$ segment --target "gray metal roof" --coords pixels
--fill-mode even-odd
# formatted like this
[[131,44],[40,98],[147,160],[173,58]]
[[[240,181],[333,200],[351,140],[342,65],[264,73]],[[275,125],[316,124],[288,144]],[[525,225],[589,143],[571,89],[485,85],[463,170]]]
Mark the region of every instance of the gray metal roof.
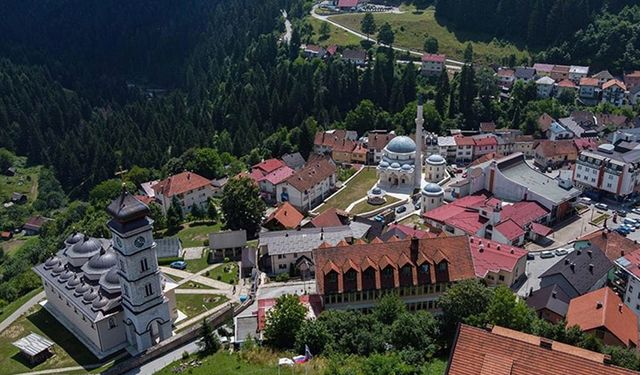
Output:
[[303,167],[305,163],[305,161],[301,154],[298,152],[290,154],[286,154],[282,156],[282,160],[286,165],[292,169],[297,170]]
[[217,232],[209,234],[209,245],[210,249],[224,249],[242,247],[246,246],[247,241],[246,230],[242,229],[243,230],[229,231]]
[[342,240],[347,240],[353,238],[353,230],[348,226],[337,226],[339,227],[319,228],[306,228],[298,230],[293,230],[270,232],[265,232],[260,234],[259,247],[266,247],[269,255],[288,254],[294,253],[309,252],[318,247],[324,242],[334,246]]
[[559,186],[559,181],[551,178],[529,167],[522,156],[515,158],[510,158],[503,162],[498,163],[498,168],[503,175],[515,183],[525,187],[529,190],[551,201],[555,204],[559,204],[569,199],[579,196],[581,193],[577,188],[565,189]]
[[145,216],[149,214],[149,209],[145,204],[141,202],[128,192],[123,190],[122,194],[110,203],[106,210],[115,220],[122,222],[127,222]]
[[542,274],[540,277],[542,279],[549,276],[558,275],[562,275],[573,288],[581,295],[589,291],[592,286],[613,268],[614,264],[609,260],[604,252],[597,247],[593,245],[580,250],[575,250],[567,255]]
[[182,249],[182,245],[178,237],[166,237],[168,238],[155,239],[156,246],[156,250],[157,258],[162,258],[179,257]]
[[19,348],[23,352],[31,356],[34,356],[50,348],[55,344],[51,341],[44,337],[32,332],[27,336],[20,339],[14,342],[13,341],[13,345]]
[[526,300],[527,305],[536,311],[545,308],[561,316],[566,316],[570,299],[570,297],[556,284],[554,284],[538,290],[532,293]]

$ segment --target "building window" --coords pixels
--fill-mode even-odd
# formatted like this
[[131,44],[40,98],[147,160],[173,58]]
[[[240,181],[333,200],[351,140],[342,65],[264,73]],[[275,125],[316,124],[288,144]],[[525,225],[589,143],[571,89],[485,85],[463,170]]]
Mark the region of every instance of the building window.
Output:
[[498,281],[504,281],[505,279],[506,278],[502,275],[499,275],[498,279],[500,280]]
[[148,270],[149,269],[147,259],[148,258],[144,258],[140,260],[141,272],[144,272]]
[[627,302],[630,303],[630,297],[627,297]]
[[630,285],[629,288],[629,292],[633,292],[633,286]]
[[446,261],[443,261],[438,264],[438,272],[446,272],[447,270],[447,265]]
[[112,329],[116,327],[116,323],[114,318],[109,318],[108,325],[109,323],[109,329]]
[[145,294],[147,297],[153,295],[153,291],[152,286],[151,284],[146,284],[145,287]]

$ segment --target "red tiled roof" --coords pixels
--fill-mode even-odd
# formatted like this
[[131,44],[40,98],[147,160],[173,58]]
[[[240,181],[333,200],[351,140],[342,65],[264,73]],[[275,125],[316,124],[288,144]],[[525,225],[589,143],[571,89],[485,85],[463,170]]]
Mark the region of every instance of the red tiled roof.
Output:
[[394,137],[395,139],[395,134],[390,133],[384,134],[380,134],[376,133],[372,134],[370,133],[368,136],[368,143],[367,145],[369,149],[377,150],[379,151],[383,149]]
[[[348,213],[344,211],[333,208],[328,209],[311,220],[313,227],[319,228],[323,228],[340,226],[345,225],[346,221],[348,218]],[[341,217],[343,218],[341,221]]]
[[605,229],[602,229],[586,235],[578,239],[577,241],[586,241],[603,251],[609,260],[614,261],[620,257],[633,253],[640,249],[640,245],[616,232]]
[[504,206],[501,212],[501,220],[509,219],[514,221],[518,225],[522,227],[532,222],[540,219],[547,215],[549,211],[538,203],[534,201],[521,201],[513,204]]
[[357,142],[350,140],[346,139],[342,139],[342,140],[336,142],[333,147],[333,151],[336,152],[351,152],[356,148]]
[[511,77],[515,76],[515,71],[511,69],[499,69],[497,73],[497,76],[500,77]]
[[[492,327],[491,331],[461,324],[455,339],[446,375],[573,375],[636,375],[640,373],[630,370],[610,365],[604,363],[604,355],[569,345],[497,326]],[[541,345],[542,340],[550,345],[550,349]]]
[[570,66],[564,65],[554,65],[552,72],[561,73],[569,73],[570,69]]
[[337,51],[337,45],[331,45],[326,48],[328,54],[331,55],[335,55],[335,54]]
[[341,142],[347,138],[347,131],[343,129],[336,129],[331,131],[317,132],[314,138],[314,145],[320,146],[320,145],[331,148],[335,147],[335,145]]
[[320,46],[311,44],[307,44],[305,47],[305,50],[311,51],[316,53],[321,52],[319,51],[323,48]]
[[454,138],[456,145],[461,146],[465,146],[470,145],[472,146],[476,144],[476,143],[473,138],[469,137],[461,136],[454,137]]
[[581,86],[599,86],[599,80],[596,78],[595,78],[584,77],[580,79],[579,84]]
[[133,196],[141,202],[148,206],[150,204],[153,202],[154,202],[155,198],[144,195],[135,195]]
[[302,192],[314,186],[335,173],[336,171],[336,166],[329,158],[323,158],[313,162],[307,163],[302,169],[291,176],[286,181],[287,183],[299,191]]
[[469,244],[474,265],[476,276],[483,278],[490,272],[498,272],[502,270],[512,273],[518,261],[527,255],[527,251],[517,247],[510,246],[493,241],[473,236],[469,236]]
[[490,137],[484,137],[474,138],[475,146],[496,146],[497,144],[497,139],[494,137],[488,136]]
[[597,141],[595,139],[591,138],[577,138],[573,140],[575,145],[579,151],[586,150],[593,150],[597,149],[598,145]]
[[286,165],[279,159],[272,158],[264,161],[251,167],[251,170],[258,170],[264,175],[276,170]]
[[289,177],[295,173],[295,171],[289,167],[285,165],[269,173],[258,179],[258,181],[266,180],[267,181],[274,185],[276,185],[284,181]]
[[190,172],[182,172],[159,182],[152,187],[157,194],[161,194],[168,198],[178,194],[181,194],[207,186],[211,185],[211,181],[197,174]]
[[431,54],[427,53],[422,55],[422,61],[425,62],[435,62],[444,63],[446,59],[446,56],[442,54]]
[[538,119],[538,126],[542,132],[546,132],[554,121],[555,121],[551,116],[546,113],[543,113]]
[[558,83],[558,86],[564,88],[577,88],[577,86],[573,81],[566,79],[564,79]]
[[600,328],[605,328],[617,338],[625,345],[629,346],[631,342],[635,347],[638,342],[638,321],[636,316],[630,308],[626,306],[620,298],[608,286],[575,298],[570,301],[566,318],[567,326],[578,325],[584,331],[588,331]]
[[554,141],[550,140],[541,140],[536,148],[536,152],[544,157],[551,158],[551,157],[567,155],[577,155],[577,149],[575,143],[571,140],[558,140]]
[[283,202],[267,219],[265,225],[267,225],[271,222],[274,221],[281,224],[285,229],[293,229],[299,226],[304,217],[297,209],[288,202]]
[[605,90],[610,88],[613,86],[617,86],[622,89],[626,91],[626,87],[624,83],[616,79],[612,79],[612,80],[605,82],[602,86],[602,90]]
[[535,233],[541,236],[545,237],[553,233],[553,229],[550,228],[542,224],[533,222],[531,226],[531,230]]
[[512,220],[508,219],[500,222],[499,224],[495,226],[495,230],[502,234],[507,240],[512,241],[522,236],[526,233],[521,227]]
[[338,3],[338,7],[340,8],[345,7],[352,8],[357,6],[359,1],[357,0],[339,0]]
[[626,253],[622,256],[628,263],[621,262],[621,263],[616,262],[619,266],[624,268],[628,272],[635,276],[635,277],[640,279],[640,250],[637,250],[630,253]]

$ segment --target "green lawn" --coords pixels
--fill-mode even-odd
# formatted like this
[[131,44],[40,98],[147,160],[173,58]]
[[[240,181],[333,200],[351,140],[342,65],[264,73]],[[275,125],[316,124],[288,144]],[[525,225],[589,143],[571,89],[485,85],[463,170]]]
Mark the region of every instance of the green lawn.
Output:
[[[439,52],[445,54],[453,59],[462,60],[466,43],[472,42],[474,53],[477,61],[483,63],[494,63],[502,57],[514,54],[518,57],[525,57],[526,53],[513,45],[486,38],[450,31],[446,26],[439,23],[435,18],[435,9],[431,6],[423,12],[415,13],[415,7],[402,6],[403,13],[399,14],[391,13],[374,13],[374,18],[378,26],[388,21],[395,33],[395,46],[422,51],[426,36],[432,36],[439,40]],[[360,24],[364,13],[330,16],[331,20],[356,31],[360,31]]]
[[386,203],[383,205],[373,205],[369,203],[365,200],[355,205],[349,212],[349,213],[354,215],[358,214],[365,213],[372,211],[397,202],[400,200],[392,196],[386,195]]
[[204,223],[191,223],[183,224],[183,228],[176,234],[182,242],[182,247],[193,247],[204,246],[204,241],[209,239],[208,238],[209,233],[216,232],[221,230],[221,224],[219,223],[211,224],[206,222]]
[[208,251],[204,251],[202,257],[198,259],[186,260],[184,261],[188,264],[187,265],[186,271],[193,273],[195,273],[211,265],[207,263],[207,257]]
[[[98,363],[98,359],[91,354],[85,346],[81,343],[52,316],[44,309],[38,305],[30,315],[22,317],[0,334],[0,372],[4,374],[12,374],[31,371],[78,366],[83,366]],[[55,343],[54,349],[55,355],[39,365],[32,367],[23,358],[18,349],[13,346],[12,342],[31,333],[31,331],[52,339]]]
[[177,308],[189,317],[197,315],[222,304],[228,300],[225,296],[212,294],[208,295],[194,294],[176,294],[176,302]]
[[365,196],[370,189],[374,186],[377,181],[376,169],[372,168],[364,167],[360,172],[347,183],[347,185],[324,204],[314,211],[320,213],[330,208],[336,208],[344,210],[352,203]]
[[178,289],[212,289],[212,288],[206,285],[193,281],[189,281],[178,286]]
[[239,275],[238,272],[238,264],[234,262],[230,262],[221,265],[217,267],[210,271],[208,276],[212,279],[221,281],[226,283],[233,284],[237,283]]
[[424,224],[422,218],[418,215],[410,215],[399,222],[399,224],[407,225],[412,227],[417,224],[419,230],[420,229],[423,230],[427,228]]
[[4,321],[4,320],[21,306],[34,296],[42,291],[42,288],[38,288],[12,302],[3,308],[0,309],[0,322]]
[[40,166],[26,168],[18,167],[17,172],[15,176],[8,176],[0,175],[0,200],[4,202],[10,199],[13,192],[17,192],[25,194],[28,196],[28,203],[32,203],[37,197],[38,181],[40,170]]
[[337,27],[333,25],[329,24],[329,27],[331,31],[330,35],[328,39],[320,40],[319,37],[319,33],[320,25],[324,22],[312,17],[308,17],[309,22],[313,29],[313,42],[319,45],[323,46],[336,45],[345,47],[346,46],[360,46],[360,38],[355,35]]

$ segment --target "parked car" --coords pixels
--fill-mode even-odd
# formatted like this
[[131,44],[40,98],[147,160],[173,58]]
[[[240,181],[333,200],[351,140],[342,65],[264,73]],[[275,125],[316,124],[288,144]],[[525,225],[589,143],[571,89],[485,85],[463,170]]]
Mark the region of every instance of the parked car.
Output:
[[558,256],[562,256],[568,254],[569,250],[565,248],[559,248],[555,250],[555,255]]
[[633,226],[629,224],[624,224],[620,227],[622,227],[629,231],[630,232],[635,232],[636,230],[635,226]]
[[380,222],[384,222],[385,220],[384,216],[380,215],[376,215],[374,218],[375,221]]
[[635,214],[640,215],[640,208],[635,208],[630,211]]
[[401,206],[396,209],[396,213],[402,213],[406,211],[407,210],[406,206],[402,205],[404,206]]
[[604,211],[608,210],[608,205],[607,205],[603,203],[599,203],[595,204],[595,207],[600,210],[606,210]]
[[467,172],[466,172],[462,174],[462,178],[467,178],[468,175]]
[[635,226],[638,222],[639,221],[631,218],[624,218],[623,223],[629,225]]
[[630,231],[623,227],[619,227],[615,229],[616,232],[624,236],[628,235],[630,232]]
[[171,263],[170,262],[170,267],[176,269],[182,270],[186,269],[187,265],[188,264],[184,261],[175,261]]
[[549,258],[553,258],[555,256],[553,252],[551,251],[544,251],[540,254],[540,258],[545,259]]
[[623,210],[618,210],[616,211],[618,215],[618,216],[622,217],[626,217],[627,215],[627,211]]
[[534,260],[535,258],[535,254],[533,253],[527,253],[527,260]]
[[585,205],[591,205],[592,201],[590,198],[586,197],[580,197],[577,202]]

